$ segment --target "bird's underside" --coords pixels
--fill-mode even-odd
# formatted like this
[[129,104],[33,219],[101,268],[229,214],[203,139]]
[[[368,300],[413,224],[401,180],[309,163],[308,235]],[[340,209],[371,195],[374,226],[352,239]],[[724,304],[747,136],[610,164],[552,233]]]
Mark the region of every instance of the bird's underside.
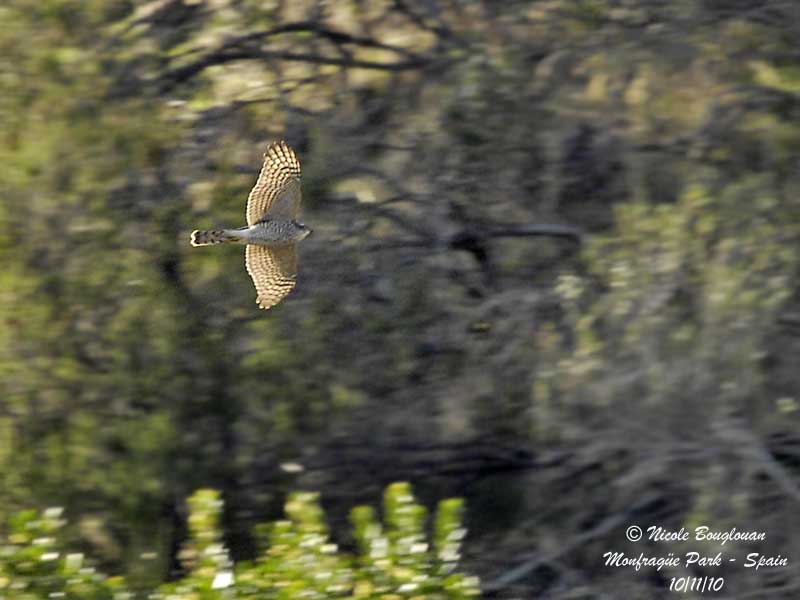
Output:
[[269,145],[264,155],[264,162],[258,179],[248,198],[246,213],[247,226],[236,229],[222,229],[191,232],[191,242],[193,246],[200,246],[227,243],[246,244],[245,259],[246,268],[254,283],[257,293],[256,303],[264,310],[276,305],[295,288],[298,262],[295,242],[305,238],[311,230],[298,221],[301,197],[299,161],[291,148],[281,141]]

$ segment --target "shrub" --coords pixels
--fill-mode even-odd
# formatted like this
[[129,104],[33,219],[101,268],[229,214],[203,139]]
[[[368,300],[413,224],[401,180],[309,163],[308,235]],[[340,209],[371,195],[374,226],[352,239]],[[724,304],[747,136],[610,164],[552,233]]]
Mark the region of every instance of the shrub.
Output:
[[[356,557],[341,552],[331,540],[317,494],[305,492],[292,494],[285,505],[286,519],[256,528],[256,534],[265,545],[255,561],[234,564],[222,540],[220,519],[223,503],[217,490],[199,490],[190,498],[189,537],[180,555],[187,573],[180,580],[163,584],[147,597],[164,600],[248,597],[275,599],[313,598],[458,599],[479,596],[478,580],[456,571],[464,532],[462,525],[462,501],[454,498],[440,502],[433,526],[433,545],[426,541],[426,508],[416,503],[408,483],[395,483],[385,490],[383,526],[370,507],[357,507],[350,513],[360,551]],[[132,597],[121,577],[109,577],[85,565],[84,555],[66,551],[59,535],[64,525],[59,508],[41,512],[27,510],[11,519],[9,533],[0,553],[0,597],[11,599],[62,598],[119,599]]]

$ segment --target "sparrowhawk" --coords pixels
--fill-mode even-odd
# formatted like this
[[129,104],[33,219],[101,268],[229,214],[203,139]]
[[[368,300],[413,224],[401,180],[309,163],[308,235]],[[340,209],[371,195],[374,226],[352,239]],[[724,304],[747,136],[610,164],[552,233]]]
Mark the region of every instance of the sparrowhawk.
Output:
[[247,226],[236,229],[224,229],[204,231],[194,230],[191,235],[191,246],[200,246],[224,243],[246,244],[245,264],[257,291],[257,304],[265,310],[277,304],[295,287],[297,271],[296,243],[309,235],[312,230],[298,220],[301,200],[300,163],[294,151],[282,140],[271,144],[267,147],[261,172],[255,185],[249,194],[246,211]]

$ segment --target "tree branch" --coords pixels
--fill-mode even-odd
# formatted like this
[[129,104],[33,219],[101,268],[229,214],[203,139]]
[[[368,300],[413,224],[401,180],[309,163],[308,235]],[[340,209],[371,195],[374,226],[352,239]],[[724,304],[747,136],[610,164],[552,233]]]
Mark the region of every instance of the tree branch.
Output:
[[[298,22],[286,24],[266,31],[255,32],[229,40],[214,50],[183,66],[172,69],[160,77],[162,93],[167,91],[197,75],[209,67],[240,60],[280,60],[354,68],[389,71],[401,71],[418,69],[428,64],[429,60],[419,56],[404,48],[383,43],[368,37],[357,36],[323,27],[313,22]],[[397,62],[383,62],[351,58],[348,51],[338,57],[325,56],[319,54],[279,50],[269,50],[254,46],[256,42],[262,42],[269,38],[288,33],[312,33],[333,43],[343,51],[341,47],[347,45],[391,51],[407,58]]]
[[[481,248],[487,240],[498,238],[549,237],[567,239],[580,245],[585,242],[585,235],[580,229],[565,225],[551,224],[534,224],[525,226],[513,227],[503,227],[494,229],[482,230],[478,228],[466,228],[457,232],[445,240],[418,238],[393,240],[370,245],[369,250],[392,250],[406,248],[431,248],[438,247],[450,249],[472,251],[476,248]],[[379,216],[386,216],[386,210]]]

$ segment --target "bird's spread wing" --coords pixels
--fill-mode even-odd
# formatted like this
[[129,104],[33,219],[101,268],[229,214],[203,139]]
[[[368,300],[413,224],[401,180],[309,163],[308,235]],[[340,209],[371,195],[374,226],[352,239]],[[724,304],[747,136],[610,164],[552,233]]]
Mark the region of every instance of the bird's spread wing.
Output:
[[271,247],[260,246],[251,244],[246,246],[246,268],[254,283],[257,293],[256,301],[262,309],[267,309],[279,303],[295,287],[297,270],[297,255],[294,243],[286,245]]
[[269,216],[292,219],[298,218],[301,195],[300,186],[300,176],[301,172],[299,160],[292,149],[283,141],[273,143],[268,146],[264,155],[264,162],[256,184],[249,194],[246,212],[247,225],[252,225]]

